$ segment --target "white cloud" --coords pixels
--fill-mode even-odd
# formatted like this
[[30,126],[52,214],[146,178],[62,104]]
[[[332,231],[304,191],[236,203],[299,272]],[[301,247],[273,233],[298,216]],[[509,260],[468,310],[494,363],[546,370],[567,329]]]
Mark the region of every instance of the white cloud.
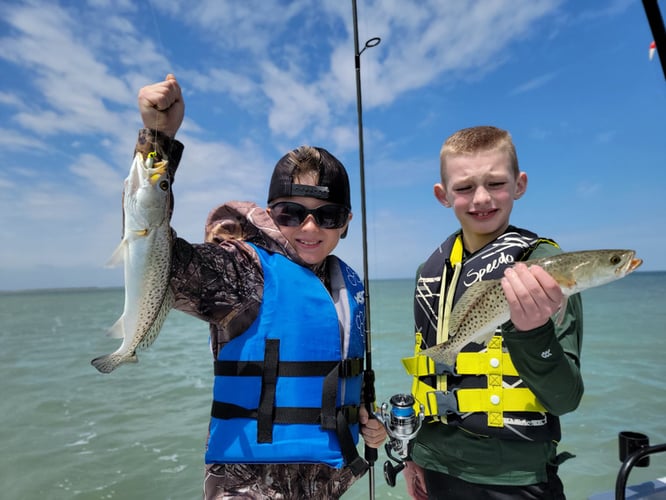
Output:
[[39,138],[31,134],[24,133],[17,130],[0,128],[0,148],[5,151],[11,151],[40,150],[45,151],[48,149],[48,145]]
[[542,87],[546,85],[555,78],[556,75],[553,72],[548,74],[542,75],[534,78],[520,85],[511,91],[508,95],[516,95],[531,91]]
[[304,129],[316,123],[328,125],[329,115],[328,104],[316,85],[309,85],[303,82],[298,74],[291,74],[267,63],[264,68],[265,72],[263,90],[272,103],[268,118],[269,126],[274,134],[294,138]]
[[100,193],[111,196],[117,194],[119,186],[122,186],[123,178],[117,171],[103,159],[94,155],[85,153],[80,156],[75,163],[71,164],[68,170],[84,181],[85,188],[89,187]]
[[[163,1],[96,0],[80,3],[31,0],[4,5],[0,43],[0,68],[3,72],[0,106],[4,126],[0,131],[0,222],[6,243],[0,250],[2,268],[28,269],[43,264],[62,269],[84,264],[90,268],[103,264],[117,243],[121,228],[120,196],[140,121],[135,105],[138,88],[174,71],[184,86],[187,114],[178,136],[187,147],[174,187],[176,198],[174,226],[181,235],[200,242],[207,212],[221,201],[246,198],[263,204],[270,171],[280,154],[300,143],[317,143],[342,156],[355,178],[357,135],[351,5],[335,0]],[[375,0],[359,2],[359,36],[361,45],[371,37],[382,37],[380,45],[362,53],[363,109],[376,119],[365,123],[366,161],[371,209],[380,211],[370,223],[378,250],[372,258],[374,269],[411,276],[415,264],[455,225],[452,216],[432,235],[432,217],[440,221],[440,212],[424,217],[415,215],[413,205],[431,197],[432,184],[437,180],[437,158],[444,111],[420,99],[420,116],[405,105],[461,82],[480,82],[512,57],[514,44],[545,37],[542,32],[565,28],[564,15],[553,22],[562,2],[558,0],[409,1]],[[525,142],[552,143],[559,123],[565,119],[581,128],[567,135],[593,137],[609,146],[628,133],[610,124],[592,132],[566,113],[526,123]],[[520,101],[522,94],[551,83],[557,73],[542,70],[502,81]],[[351,238],[341,245],[341,254],[357,265],[360,213],[357,205]],[[602,198],[597,186],[582,183],[568,195]],[[420,134],[437,136],[426,150],[413,147]],[[396,132],[406,113],[417,130]],[[613,15],[630,5],[624,1],[611,4],[604,15]],[[562,164],[562,176],[576,165],[574,157]],[[446,127],[454,127],[460,116],[446,116]],[[475,106],[468,110],[475,117],[485,110]],[[553,219],[570,219],[558,213]]]

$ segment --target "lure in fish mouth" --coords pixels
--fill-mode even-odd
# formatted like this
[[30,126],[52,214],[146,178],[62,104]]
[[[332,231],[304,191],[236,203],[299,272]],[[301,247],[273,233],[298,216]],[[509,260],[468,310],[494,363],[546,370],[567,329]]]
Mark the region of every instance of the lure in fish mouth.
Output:
[[[430,357],[436,362],[453,367],[458,354],[464,346],[471,342],[486,345],[498,327],[510,319],[510,310],[499,279],[477,282],[467,289],[458,301],[451,312],[447,341],[424,350],[418,354]],[[539,265],[557,281],[565,297],[621,279],[636,270],[644,262],[635,256],[635,250],[588,250],[584,251],[562,253],[547,257],[524,261],[528,265]]]
[[122,363],[137,362],[136,350],[150,346],[158,335],[174,301],[173,294],[169,286],[172,251],[172,233],[169,223],[170,219],[171,193],[167,161],[155,162],[153,157],[144,158],[141,153],[137,152],[125,182],[123,197],[123,239],[110,260],[110,264],[124,263],[125,301],[123,314],[110,329],[111,336],[123,339],[122,344],[115,352],[93,359],[90,363],[102,373],[109,373]]

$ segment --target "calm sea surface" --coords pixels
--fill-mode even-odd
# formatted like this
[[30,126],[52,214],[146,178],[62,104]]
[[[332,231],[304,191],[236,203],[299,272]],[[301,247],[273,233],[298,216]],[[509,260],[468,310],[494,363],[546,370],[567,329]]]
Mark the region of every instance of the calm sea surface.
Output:
[[[90,358],[115,350],[120,342],[103,334],[123,309],[123,289],[98,289],[8,293],[0,294],[0,442],[4,450],[0,456],[0,497],[4,499],[198,499],[201,495],[204,441],[210,408],[211,358],[207,343],[207,325],[176,311],[171,313],[155,345],[139,354],[140,364],[123,366],[108,376],[100,374],[89,364]],[[664,349],[666,330],[666,273],[644,272],[584,293],[585,328],[583,350],[583,370],[587,389],[579,410],[563,418],[563,440],[560,447],[577,455],[560,468],[569,499],[584,499],[596,492],[613,490],[620,463],[617,448],[617,432],[631,430],[648,434],[652,444],[666,443],[666,370]],[[410,391],[410,381],[401,368],[400,358],[412,352],[412,280],[386,280],[371,283],[373,366],[377,375],[377,402],[387,401],[394,393]],[[382,448],[376,467],[376,498],[407,499],[401,475],[395,488],[385,485],[381,468],[387,457]],[[666,454],[652,455],[649,468],[633,468],[629,484],[666,476]],[[343,498],[347,500],[368,498],[368,478],[362,478]]]

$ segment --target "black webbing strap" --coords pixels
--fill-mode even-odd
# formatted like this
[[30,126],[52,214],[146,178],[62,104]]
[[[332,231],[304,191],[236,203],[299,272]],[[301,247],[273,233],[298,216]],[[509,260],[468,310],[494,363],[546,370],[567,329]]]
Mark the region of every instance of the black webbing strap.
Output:
[[264,366],[262,378],[262,391],[259,404],[257,420],[257,443],[272,443],[273,437],[273,424],[275,405],[275,399],[277,380],[279,357],[279,339],[266,339],[264,358]]
[[336,403],[338,392],[338,383],[340,370],[336,367],[324,378],[322,389],[321,420],[321,428],[328,430],[335,430],[340,446],[343,457],[345,462],[356,476],[363,474],[369,467],[368,463],[360,456],[353,440],[348,421],[342,411],[336,411]]
[[321,418],[321,428],[329,430],[335,430],[337,426],[336,415],[336,403],[338,391],[338,370],[337,367],[328,373],[324,379],[322,387]]
[[[320,425],[321,421],[321,412],[320,408],[296,407],[276,407],[274,410],[274,418],[273,422],[277,424],[305,424]],[[248,409],[234,404],[217,401],[213,401],[211,413],[211,416],[220,419],[249,418],[254,419],[258,419],[258,411],[254,409]],[[358,423],[359,419],[359,408],[355,406],[344,406],[340,410],[345,419],[350,425]]]
[[365,473],[369,468],[369,464],[360,456],[354,443],[348,423],[343,413],[344,412],[338,412],[336,422],[337,423],[336,430],[341,449],[342,454],[345,462],[355,476],[359,476]]
[[[352,377],[360,374],[363,370],[363,358],[349,358],[341,362],[331,361],[306,361],[302,362],[284,361],[279,362],[277,377],[294,377],[325,376],[329,374],[335,367],[339,366],[338,372],[340,377]],[[259,377],[263,375],[264,363],[260,361],[240,361],[216,360],[214,363],[214,375],[219,376],[254,376]]]
[[[353,440],[349,426],[359,422],[359,407],[353,406],[345,406],[336,412],[334,429],[336,433],[345,463],[356,476],[362,475],[370,467],[367,463],[359,454]],[[314,425],[321,424],[322,413],[319,408],[285,407],[276,407],[274,411],[274,418],[273,423],[280,424],[309,424]],[[247,409],[237,405],[217,401],[213,401],[211,416],[221,419],[246,418],[258,419],[260,411]]]

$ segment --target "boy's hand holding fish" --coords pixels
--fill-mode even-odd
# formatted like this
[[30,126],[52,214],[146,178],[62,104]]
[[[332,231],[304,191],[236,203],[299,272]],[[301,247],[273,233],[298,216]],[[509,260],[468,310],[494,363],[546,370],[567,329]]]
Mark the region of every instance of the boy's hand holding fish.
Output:
[[142,88],[139,93],[138,98],[138,103],[141,116],[145,127],[162,132],[173,139],[182,123],[184,116],[184,102],[181,89],[174,75],[168,74],[165,80]]
[[529,331],[544,325],[560,308],[564,306],[565,298],[561,288],[557,281],[541,267],[536,265],[529,267],[520,261],[506,270],[501,282],[510,311],[511,320],[518,331]]
[[[448,340],[419,352],[419,355],[430,356],[434,361],[454,366],[457,355],[466,344],[474,342],[486,345],[498,326],[511,319],[517,330],[526,331],[542,326],[548,319],[565,306],[566,298],[576,293],[620,279],[634,271],[642,264],[642,260],[635,257],[635,250],[593,250],[563,253],[543,258],[519,262],[506,269],[504,278],[478,281],[468,288],[453,308],[449,321]],[[560,288],[559,293],[553,289],[553,282]]]

